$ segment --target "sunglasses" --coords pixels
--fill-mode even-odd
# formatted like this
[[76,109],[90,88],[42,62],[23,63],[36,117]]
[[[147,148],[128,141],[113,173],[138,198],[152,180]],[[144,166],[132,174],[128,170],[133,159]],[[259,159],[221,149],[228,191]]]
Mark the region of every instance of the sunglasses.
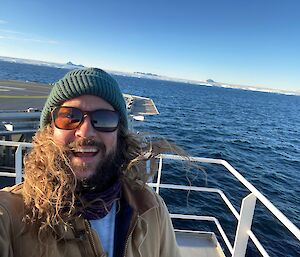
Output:
[[65,130],[72,130],[80,127],[83,122],[85,117],[89,116],[92,125],[95,130],[102,132],[111,132],[115,131],[118,127],[120,118],[119,113],[115,111],[103,109],[99,109],[94,111],[83,111],[74,107],[70,107],[60,106],[53,109],[51,113],[54,124],[57,128]]

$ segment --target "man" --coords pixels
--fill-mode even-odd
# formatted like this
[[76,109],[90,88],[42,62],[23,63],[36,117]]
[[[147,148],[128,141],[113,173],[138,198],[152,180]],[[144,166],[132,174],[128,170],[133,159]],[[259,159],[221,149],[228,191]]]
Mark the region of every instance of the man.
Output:
[[[135,134],[128,131],[127,111],[124,99],[117,83],[112,77],[100,69],[88,68],[69,72],[54,85],[41,114],[40,129],[33,140],[33,150],[25,157],[24,166],[25,178],[23,183],[0,192],[0,257],[73,256],[139,256],[143,257],[168,256],[180,256],[169,215],[163,200],[144,184],[148,178],[145,171],[141,169],[143,161],[154,156],[153,147]],[[154,148],[161,147],[157,144]]]

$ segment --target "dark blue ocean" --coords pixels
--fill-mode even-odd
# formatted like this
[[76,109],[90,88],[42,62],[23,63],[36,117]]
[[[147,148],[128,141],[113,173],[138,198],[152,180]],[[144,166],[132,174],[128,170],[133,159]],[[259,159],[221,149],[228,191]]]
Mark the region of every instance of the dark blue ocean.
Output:
[[[194,156],[225,159],[233,166],[260,191],[299,228],[300,224],[300,96],[296,96],[203,86],[175,82],[154,80],[114,75],[123,92],[152,98],[161,114],[157,116],[146,117],[145,121],[135,125],[136,129],[154,136],[162,136],[177,144],[190,154]],[[202,165],[205,172],[190,168],[180,163],[167,162],[162,169],[166,171],[161,182],[168,183],[179,183],[221,188],[239,211],[242,198],[248,193],[223,167],[211,165]],[[202,193],[189,193],[169,191],[165,190],[162,193],[171,212],[204,215],[216,216],[233,244],[234,239],[232,235],[235,231],[237,222],[229,210],[217,195]],[[258,202],[254,217],[253,230],[271,256],[282,256],[289,257],[300,256],[300,246],[298,241]],[[50,83],[54,82],[69,70],[34,65],[10,63],[0,61],[0,79],[8,79]],[[175,221],[175,226],[182,228],[209,228],[216,231],[215,227],[209,223]],[[247,251],[247,257],[260,256],[251,243]]]

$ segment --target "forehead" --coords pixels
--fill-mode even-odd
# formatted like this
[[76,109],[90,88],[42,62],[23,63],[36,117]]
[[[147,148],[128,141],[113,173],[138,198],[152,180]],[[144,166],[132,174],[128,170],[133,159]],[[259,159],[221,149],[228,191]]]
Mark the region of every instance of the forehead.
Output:
[[102,109],[115,110],[112,105],[103,99],[97,96],[89,95],[84,95],[65,101],[61,106],[76,107],[84,111],[92,111],[98,109]]

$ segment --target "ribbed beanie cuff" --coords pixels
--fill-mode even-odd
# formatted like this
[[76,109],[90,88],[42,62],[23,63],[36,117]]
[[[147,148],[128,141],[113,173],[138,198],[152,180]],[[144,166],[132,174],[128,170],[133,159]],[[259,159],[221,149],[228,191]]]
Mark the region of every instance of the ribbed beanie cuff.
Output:
[[97,68],[88,68],[86,69],[81,69],[73,70],[69,72],[61,79],[56,82],[53,87],[42,111],[40,121],[40,127],[42,128],[51,122],[50,112],[53,107],[60,106],[64,102],[71,99],[78,97],[82,95],[92,95],[100,97],[112,105],[116,111],[118,111],[120,115],[120,121],[122,125],[126,128],[128,128],[127,111],[126,107],[126,103],[116,80],[112,78],[109,74],[102,70]]

